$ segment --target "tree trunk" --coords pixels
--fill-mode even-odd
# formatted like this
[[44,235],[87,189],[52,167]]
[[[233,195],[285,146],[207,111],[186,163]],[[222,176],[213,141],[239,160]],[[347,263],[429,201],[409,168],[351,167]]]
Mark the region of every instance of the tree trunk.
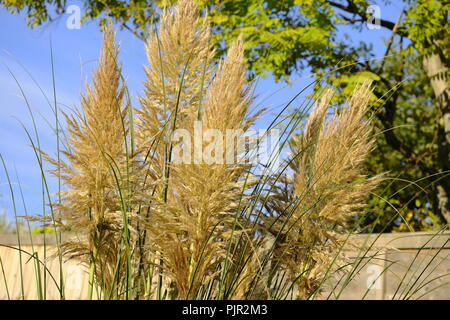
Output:
[[435,183],[439,214],[446,222],[450,224],[450,117],[449,94],[449,83],[447,77],[448,68],[439,53],[435,53],[425,57],[423,61],[424,68],[430,78],[431,85],[435,94],[438,104],[441,117],[438,124],[439,129],[438,156],[438,172],[443,174],[437,177],[438,181]]

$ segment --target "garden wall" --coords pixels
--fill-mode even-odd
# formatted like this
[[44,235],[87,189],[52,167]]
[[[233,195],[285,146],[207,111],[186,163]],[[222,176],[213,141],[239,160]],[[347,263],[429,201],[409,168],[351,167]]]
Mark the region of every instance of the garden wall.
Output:
[[[341,255],[348,257],[352,263],[346,272],[336,273],[320,298],[343,299],[450,299],[450,232],[438,233],[417,232],[412,233],[364,235],[356,235],[351,237]],[[39,299],[36,276],[36,260],[23,252],[33,252],[29,236],[22,236],[21,241],[22,255],[19,255],[17,236],[13,235],[0,235],[0,294],[0,299],[19,299],[22,291],[20,265],[22,265],[23,279],[23,291],[26,299]],[[59,261],[54,255],[56,254],[54,236],[48,234],[44,240],[43,235],[34,235],[33,240],[34,250],[40,260],[46,260],[49,272],[46,277],[47,299],[59,299],[59,294],[57,288],[59,284]],[[85,268],[75,261],[64,261],[63,269],[67,299],[84,299],[87,295],[87,273]]]

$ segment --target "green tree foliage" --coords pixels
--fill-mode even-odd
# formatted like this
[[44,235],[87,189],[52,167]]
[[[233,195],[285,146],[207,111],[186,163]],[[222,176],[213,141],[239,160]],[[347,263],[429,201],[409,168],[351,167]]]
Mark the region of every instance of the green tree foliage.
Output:
[[[450,222],[450,109],[448,101],[449,57],[450,40],[448,22],[449,0],[435,0],[372,1],[364,0],[198,0],[199,5],[207,11],[215,33],[214,38],[221,53],[241,33],[245,35],[248,66],[251,76],[272,74],[277,80],[288,80],[292,74],[310,70],[319,77],[327,76],[321,84],[334,87],[337,91],[350,92],[356,83],[366,79],[372,79],[376,85],[374,93],[374,113],[378,130],[377,149],[367,163],[368,171],[388,171],[391,177],[371,199],[374,209],[363,224],[376,231],[405,230],[423,230]],[[127,1],[109,0],[97,1],[84,1],[83,16],[84,22],[98,17],[101,22],[108,16],[124,27],[143,39],[154,23],[158,21],[160,9],[177,1],[139,0]],[[396,21],[388,21],[381,15],[379,22],[380,27],[390,31],[392,36],[386,41],[386,55],[381,59],[374,59],[374,53],[368,42],[355,43],[348,37],[342,34],[342,26],[348,26],[370,38],[367,22],[376,22],[368,6],[378,4],[385,8],[393,4],[405,7]],[[3,0],[2,5],[12,12],[27,10],[27,18],[29,26],[36,26],[58,18],[68,3],[64,1]]]

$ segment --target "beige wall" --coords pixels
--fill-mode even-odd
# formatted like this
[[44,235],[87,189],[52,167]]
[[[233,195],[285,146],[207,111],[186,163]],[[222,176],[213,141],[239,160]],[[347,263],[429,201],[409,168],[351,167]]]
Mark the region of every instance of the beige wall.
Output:
[[[358,264],[355,275],[338,297],[339,290],[333,290],[334,294],[329,298],[352,299],[360,299],[365,295],[365,299],[392,299],[400,283],[404,283],[393,298],[428,299],[450,299],[450,232],[437,234],[420,232],[414,233],[371,235],[359,235],[351,237],[349,244],[345,249],[342,254],[350,258],[354,265]],[[10,299],[20,299],[22,290],[20,271],[20,258],[19,251],[11,248],[0,246],[0,299],[9,299],[5,284],[6,280]],[[59,260],[53,257],[55,253],[54,239],[51,235],[46,240],[48,250],[44,249],[42,236],[34,236],[34,251],[38,253],[39,259],[44,260],[44,253],[47,251],[46,267],[50,270],[47,274],[47,299],[59,299],[59,293],[50,273],[59,284]],[[63,268],[67,299],[84,299],[87,295],[87,273],[86,268],[74,261],[64,261]],[[35,259],[30,259],[29,255],[22,253],[23,283],[24,292],[27,299],[37,299],[36,272]],[[0,244],[17,247],[17,237],[9,236],[0,236]],[[21,239],[23,251],[33,252],[29,239],[25,237]],[[330,285],[342,284],[346,280],[345,273],[337,275]],[[323,298],[328,297],[325,291]]]
[[[37,283],[36,276],[37,266],[36,259],[32,258],[30,260],[30,255],[11,248],[0,246],[0,257],[6,277],[7,289],[0,265],[0,299],[8,299],[8,294],[11,299],[21,299],[22,293],[20,259],[22,259],[22,264],[23,284],[24,294],[26,299],[38,299]],[[45,247],[43,238],[40,234],[39,236],[33,236],[33,247],[29,238],[25,237],[21,239],[21,249],[26,252],[32,253],[34,249],[40,261],[46,261],[46,267],[48,271],[46,275],[46,299],[60,299],[60,294],[58,290],[60,275],[60,260],[56,257],[55,240],[53,235],[47,235]],[[84,299],[87,295],[88,274],[85,267],[73,260],[63,262],[63,278],[65,282],[65,293],[67,299]],[[0,244],[4,245],[17,247],[17,236],[14,235],[0,236]],[[43,279],[44,268],[42,263],[40,270]]]
[[[440,233],[415,232],[411,233],[372,235],[368,236],[362,235],[353,236],[350,242],[358,249],[346,248],[345,255],[352,258],[354,262],[359,263],[358,272],[349,284],[342,292],[340,299],[360,299],[364,296],[368,299],[439,299],[450,300],[450,232]],[[364,259],[361,252],[367,252]],[[369,248],[372,243],[373,247]]]

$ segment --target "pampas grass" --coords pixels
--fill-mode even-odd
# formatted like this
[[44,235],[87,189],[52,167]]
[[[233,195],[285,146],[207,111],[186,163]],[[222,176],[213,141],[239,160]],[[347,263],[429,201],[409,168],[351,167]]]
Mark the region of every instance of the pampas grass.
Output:
[[[68,135],[62,159],[45,158],[55,167],[51,172],[60,179],[64,187],[55,206],[56,227],[70,236],[61,246],[61,254],[68,259],[76,259],[87,265],[90,273],[88,299],[95,293],[102,299],[210,299],[287,298],[293,291],[296,299],[306,299],[320,291],[320,286],[345,240],[347,221],[360,214],[365,205],[365,198],[383,177],[365,177],[362,163],[372,149],[373,139],[368,118],[370,86],[365,83],[354,92],[348,104],[329,117],[330,91],[322,97],[307,120],[306,128],[293,138],[289,135],[292,157],[285,163],[291,169],[282,168],[270,176],[254,162],[238,161],[257,151],[255,144],[247,144],[244,151],[234,146],[219,149],[222,156],[230,155],[236,160],[210,163],[199,158],[199,147],[213,158],[221,155],[211,149],[228,130],[235,130],[238,141],[254,123],[260,114],[251,114],[249,109],[253,102],[251,83],[247,83],[243,38],[238,38],[222,61],[218,59],[211,41],[211,29],[191,0],[180,0],[174,9],[163,12],[159,27],[145,43],[148,63],[145,69],[144,93],[139,100],[139,106],[132,107],[126,97],[127,88],[122,78],[114,32],[110,23],[105,29],[102,49],[93,81],[81,98],[81,109],[73,114],[65,114]],[[187,142],[180,142],[180,131],[192,137],[199,125],[204,132],[212,128],[219,134],[190,148]]]
[[[155,146],[151,157],[146,157],[145,164],[163,186],[159,191],[151,191],[151,212],[147,221],[149,248],[161,262],[160,270],[174,286],[174,295],[180,298],[191,298],[196,297],[202,283],[211,281],[226,257],[228,242],[239,234],[237,230],[231,235],[239,201],[244,190],[243,177],[247,169],[244,165],[206,164],[196,160],[188,164],[171,162],[173,144],[161,144],[161,140],[171,141],[173,131],[181,129],[194,136],[194,122],[198,121],[203,130],[218,129],[224,136],[227,129],[242,129],[242,135],[254,120],[248,117],[248,109],[251,101],[245,79],[245,65],[241,38],[231,47],[225,60],[218,64],[213,62],[215,53],[210,43],[211,32],[208,26],[198,18],[196,9],[190,1],[181,1],[174,12],[167,12],[163,15],[160,34],[150,39],[147,46],[149,64],[147,68],[146,95],[141,100],[143,108],[137,111],[139,124],[137,134],[142,145]],[[195,160],[199,153],[189,148],[181,151],[189,154]],[[203,149],[208,145],[203,142]]]
[[58,226],[65,232],[77,234],[76,236],[61,244],[62,254],[69,258],[76,258],[90,266],[90,283],[89,298],[91,298],[94,280],[103,290],[109,292],[113,286],[114,268],[116,261],[125,259],[119,249],[124,227],[123,210],[127,214],[128,208],[123,202],[123,191],[127,189],[125,180],[128,158],[126,147],[128,133],[127,106],[125,102],[125,88],[121,80],[121,68],[118,62],[118,48],[115,43],[115,36],[111,25],[108,25],[104,32],[103,44],[97,69],[93,75],[93,85],[87,87],[81,99],[81,110],[72,115],[65,114],[69,136],[67,140],[68,149],[62,153],[68,159],[64,161],[47,158],[56,168],[52,171],[68,189],[60,194],[61,201],[55,205]]
[[364,84],[355,90],[348,104],[329,118],[327,118],[332,93],[328,90],[318,102],[309,116],[305,130],[293,139],[291,145],[292,158],[287,161],[293,172],[293,176],[285,175],[276,193],[270,200],[268,206],[270,216],[265,222],[268,231],[275,236],[276,248],[274,254],[274,259],[279,267],[287,272],[291,281],[298,280],[298,298],[303,299],[307,298],[317,290],[325,273],[328,272],[338,250],[346,240],[345,231],[348,222],[359,215],[365,206],[365,199],[382,179],[382,175],[367,178],[363,173],[363,162],[373,147],[374,139],[371,133],[370,121],[366,118],[369,108],[370,89],[368,84]]

